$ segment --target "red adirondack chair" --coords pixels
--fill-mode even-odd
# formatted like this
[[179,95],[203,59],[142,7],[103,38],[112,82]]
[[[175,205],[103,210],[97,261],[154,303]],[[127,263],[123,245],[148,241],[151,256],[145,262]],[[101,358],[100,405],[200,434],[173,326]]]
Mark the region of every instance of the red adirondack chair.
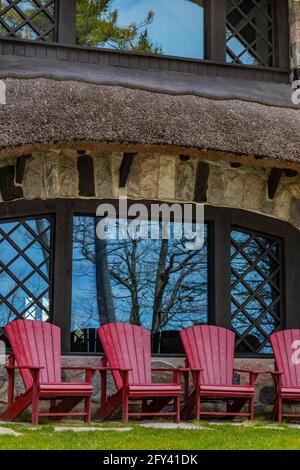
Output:
[[284,401],[291,402],[300,401],[300,329],[291,329],[273,333],[270,337],[273,350],[275,357],[275,372],[272,373],[274,381],[276,385],[276,402],[274,408],[274,417],[278,419],[278,421],[282,421],[282,417],[300,417],[300,414],[294,413],[283,413],[282,408]]
[[[243,416],[252,419],[254,414],[254,396],[255,394],[254,385],[259,374],[266,372],[258,371],[242,370],[234,369],[234,357],[235,335],[232,331],[219,327],[203,325],[188,328],[182,331],[180,334],[186,357],[186,365],[192,370],[193,381],[195,386],[193,392],[189,396],[189,378],[187,373],[185,373],[185,404],[183,414],[183,418],[188,418],[195,406],[196,408],[196,419],[199,420],[201,415]],[[201,412],[201,400],[219,400],[227,402],[227,408],[226,412],[209,412],[205,411]],[[233,384],[233,376],[235,371],[249,374],[249,384],[245,385],[239,385]],[[249,402],[248,412],[241,412],[242,408]]]
[[[83,416],[86,423],[91,421],[91,402],[93,389],[91,383],[94,372],[92,368],[78,367],[66,367],[62,369],[77,370],[86,370],[85,382],[62,382],[61,377],[62,366],[61,361],[61,351],[60,328],[45,322],[30,320],[16,320],[7,325],[6,331],[13,352],[9,359],[7,368],[8,376],[8,406],[3,416],[4,420],[13,421],[30,405],[32,405],[32,424],[37,424],[40,416],[52,416],[58,418],[65,416]],[[17,368],[20,372],[25,390],[25,392],[15,398],[14,393],[15,372]],[[39,400],[50,400],[51,404],[49,413],[39,412]],[[83,400],[85,401],[84,412],[70,412],[74,407]],[[57,404],[56,400],[61,400]]]
[[[151,369],[151,335],[150,331],[138,326],[122,323],[111,323],[100,327],[98,332],[105,354],[102,363],[102,367],[111,366],[106,370],[100,370],[101,378],[101,406],[95,418],[103,420],[107,418],[122,405],[122,416],[123,422],[128,422],[128,416],[174,416],[175,423],[180,421],[180,396],[181,392],[180,381],[180,375],[183,369],[165,369],[159,368]],[[173,383],[152,383],[152,371],[173,371]],[[107,398],[107,379],[106,374],[107,370],[111,370],[117,391]],[[129,400],[142,400],[142,411],[128,413]],[[160,411],[172,400],[173,402],[173,412],[164,412]]]

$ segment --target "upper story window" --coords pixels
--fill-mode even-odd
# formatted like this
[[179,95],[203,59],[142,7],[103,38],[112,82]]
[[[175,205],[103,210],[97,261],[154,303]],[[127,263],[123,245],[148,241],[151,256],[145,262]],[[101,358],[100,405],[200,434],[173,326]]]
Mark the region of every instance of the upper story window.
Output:
[[251,65],[260,65],[273,67],[275,65],[274,42],[274,34],[275,30],[274,19],[274,0],[227,0],[226,46],[226,62],[233,63]]
[[94,1],[86,0],[77,0],[77,44],[84,45],[130,51],[186,57],[198,59],[204,59],[204,0],[98,0]]
[[[48,43],[57,42],[62,45],[99,49],[99,53],[106,57],[122,57],[109,51],[120,51],[128,58],[128,52],[151,56],[152,68],[168,69],[168,60],[173,64],[177,60],[178,64],[185,59],[225,62],[232,65],[241,65],[276,68],[289,71],[288,32],[288,0],[282,0],[0,0],[0,38],[10,38]],[[82,55],[87,54],[81,61],[97,63],[96,54],[87,59],[88,51],[80,49]],[[138,67],[143,59],[138,59],[133,66]],[[66,60],[74,61],[74,54],[70,54],[71,58]],[[185,65],[182,70],[189,71],[189,66]],[[190,69],[194,70],[198,66],[193,64]]]
[[56,17],[56,0],[19,0],[14,1],[10,0],[0,0],[0,37],[9,37],[30,40],[55,41]]

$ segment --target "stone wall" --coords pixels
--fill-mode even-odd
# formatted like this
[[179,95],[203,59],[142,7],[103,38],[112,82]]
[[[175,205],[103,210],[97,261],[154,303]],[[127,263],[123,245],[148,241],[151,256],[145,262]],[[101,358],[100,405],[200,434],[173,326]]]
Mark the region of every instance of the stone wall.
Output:
[[291,29],[290,34],[291,55],[292,61],[292,68],[296,69],[300,69],[300,0],[289,0],[290,14],[290,25]]
[[[213,158],[207,152],[207,158],[200,160],[196,157],[183,157],[172,155],[150,154],[137,154],[134,158],[125,189],[119,187],[119,171],[124,153],[85,152],[68,149],[43,152],[35,152],[30,156],[0,161],[0,202],[19,199],[88,198],[116,198],[120,196],[136,199],[188,202],[202,202],[210,205],[244,209],[287,221],[300,230],[300,175],[291,171],[283,172],[277,191],[273,199],[268,198],[268,180],[271,169],[244,165],[238,165]],[[7,184],[10,177],[11,185]]]

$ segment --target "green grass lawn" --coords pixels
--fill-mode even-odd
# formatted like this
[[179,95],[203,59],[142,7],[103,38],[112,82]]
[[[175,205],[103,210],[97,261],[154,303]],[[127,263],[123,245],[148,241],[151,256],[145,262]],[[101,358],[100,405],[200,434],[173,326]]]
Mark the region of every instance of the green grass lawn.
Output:
[[163,429],[143,428],[138,425],[130,425],[133,430],[126,432],[106,431],[96,431],[76,433],[72,431],[58,432],[54,431],[53,425],[41,425],[35,430],[31,430],[29,426],[25,426],[21,424],[9,425],[0,425],[4,427],[8,427],[23,434],[17,437],[4,435],[0,435],[0,450],[33,449],[50,450],[156,450],[224,450],[228,449],[239,450],[273,450],[288,449],[295,450],[300,449],[300,429],[293,429],[282,424],[283,429],[270,429],[262,428],[267,424],[259,423],[254,425],[237,427],[229,425],[212,425],[204,424],[205,429],[193,430],[172,429],[174,430]]

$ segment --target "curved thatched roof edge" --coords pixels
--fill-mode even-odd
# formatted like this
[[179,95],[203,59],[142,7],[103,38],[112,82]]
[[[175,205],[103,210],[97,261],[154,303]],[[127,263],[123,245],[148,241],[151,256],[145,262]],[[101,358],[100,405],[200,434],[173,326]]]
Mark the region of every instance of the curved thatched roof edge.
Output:
[[7,104],[0,107],[0,156],[30,153],[33,149],[57,146],[84,148],[106,146],[123,151],[159,151],[177,154],[205,155],[207,151],[218,154],[233,161],[244,161],[283,167],[300,165],[300,111],[232,100],[212,100],[207,98],[192,96],[175,96],[115,86],[95,85],[71,81],[61,81],[46,79],[7,79]]
[[119,66],[96,64],[76,63],[61,61],[39,59],[35,57],[2,56],[0,63],[0,78],[29,79],[36,79],[40,78],[64,81],[78,81],[84,83],[100,85],[116,86],[172,95],[188,95],[220,100],[237,100],[262,104],[278,107],[300,109],[300,106],[294,105],[291,99],[292,89],[290,84],[238,78],[191,74],[191,73],[136,69]]

